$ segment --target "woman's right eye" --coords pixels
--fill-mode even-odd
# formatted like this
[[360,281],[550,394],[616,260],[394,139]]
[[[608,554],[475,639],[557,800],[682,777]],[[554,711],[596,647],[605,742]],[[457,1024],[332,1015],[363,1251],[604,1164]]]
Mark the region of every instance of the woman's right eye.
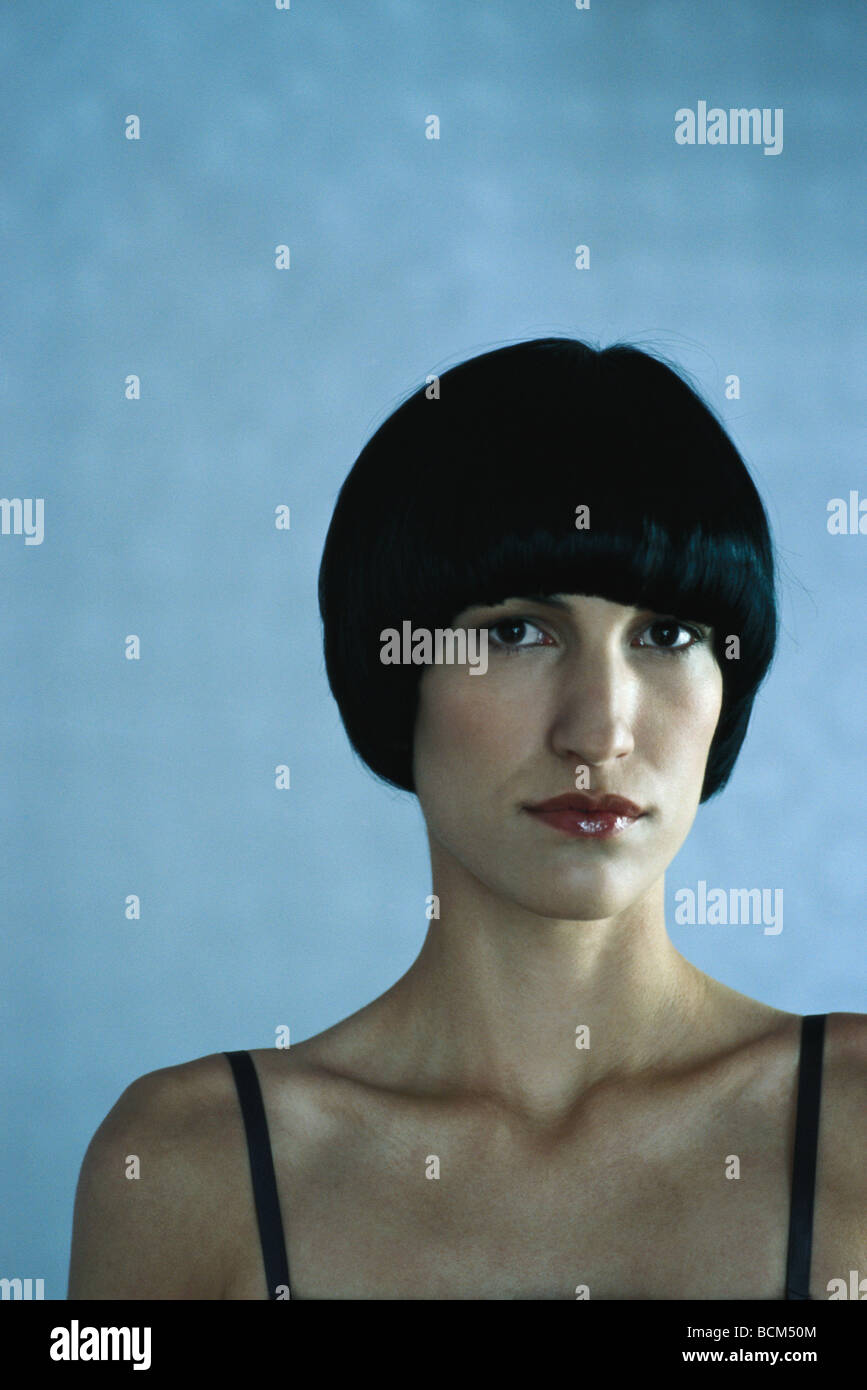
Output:
[[529,646],[542,645],[540,641],[522,642],[521,638],[530,630],[534,631],[544,638],[546,634],[535,624],[522,618],[511,618],[502,620],[493,624],[486,625],[495,645],[508,653],[522,650]]

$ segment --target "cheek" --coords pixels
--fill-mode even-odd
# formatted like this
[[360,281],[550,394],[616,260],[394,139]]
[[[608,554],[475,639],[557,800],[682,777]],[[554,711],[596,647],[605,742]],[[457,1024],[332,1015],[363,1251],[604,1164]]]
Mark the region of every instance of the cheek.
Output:
[[700,689],[699,699],[697,699],[696,720],[699,732],[704,732],[708,746],[713,739],[719,720],[722,708],[723,685],[722,674],[718,666],[714,663],[711,677]]
[[669,721],[669,732],[680,748],[687,748],[694,754],[693,761],[704,766],[718,724],[722,706],[722,678],[718,667],[714,665],[706,680],[690,685],[677,705],[674,718]]
[[632,726],[636,761],[647,761],[674,783],[691,782],[704,768],[718,723],[722,705],[722,677],[718,666],[714,663],[705,670],[679,668],[644,686],[634,712]]
[[465,671],[457,671],[444,667],[432,667],[423,675],[420,687],[413,742],[414,776],[417,790],[447,788],[454,796],[460,786],[478,788],[477,776],[488,776],[516,761],[520,762],[531,748],[534,731],[525,705],[516,692],[497,689],[487,675],[472,677]]

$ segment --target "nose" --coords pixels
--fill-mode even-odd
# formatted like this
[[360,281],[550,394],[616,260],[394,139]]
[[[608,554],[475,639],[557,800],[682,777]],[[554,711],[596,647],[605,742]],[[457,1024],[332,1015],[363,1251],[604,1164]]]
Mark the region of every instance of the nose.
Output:
[[618,652],[600,644],[591,644],[571,653],[558,672],[550,731],[551,745],[559,756],[572,762],[600,768],[630,754],[636,746],[633,733],[638,697],[637,675]]

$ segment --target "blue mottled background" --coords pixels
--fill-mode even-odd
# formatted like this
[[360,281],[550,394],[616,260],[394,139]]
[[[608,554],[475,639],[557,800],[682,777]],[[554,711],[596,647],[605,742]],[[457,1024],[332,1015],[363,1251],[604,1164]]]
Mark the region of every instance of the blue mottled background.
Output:
[[[827,534],[827,501],[867,485],[863,461],[863,8],[859,3],[654,0],[654,4],[518,0],[489,3],[357,0],[148,4],[7,4],[1,12],[2,495],[45,498],[44,543],[0,535],[3,1014],[0,1276],[45,1277],[47,1298],[64,1298],[74,1187],[86,1143],[125,1085],[144,1072],[222,1049],[269,1046],[280,1023],[300,1040],[368,1002],[408,967],[423,939],[429,862],[416,800],[381,787],[351,754],[325,680],[314,582],[337,487],[371,431],[425,375],[490,346],[545,333],[637,341],[677,359],[724,416],[767,501],[784,568],[781,648],[729,790],[704,808],[668,879],[669,905],[678,886],[782,887],[785,930],[773,937],[756,926],[671,928],[674,942],[701,967],[740,990],[791,1011],[864,1010],[864,537]],[[701,99],[710,105],[784,108],[784,151],[676,145],[673,113]],[[291,765],[292,791],[274,790],[276,764]],[[141,661],[123,658],[128,633],[141,636]],[[291,506],[291,531],[274,529],[274,508]],[[141,921],[124,917],[127,894],[141,895]],[[124,399],[127,374],[141,376],[141,400]],[[591,246],[590,270],[575,270],[576,244]],[[741,400],[724,398],[727,374],[740,376]],[[124,138],[127,115],[140,116],[141,140]],[[288,272],[273,265],[279,243],[292,249]],[[440,116],[441,139],[425,139],[427,115]]]

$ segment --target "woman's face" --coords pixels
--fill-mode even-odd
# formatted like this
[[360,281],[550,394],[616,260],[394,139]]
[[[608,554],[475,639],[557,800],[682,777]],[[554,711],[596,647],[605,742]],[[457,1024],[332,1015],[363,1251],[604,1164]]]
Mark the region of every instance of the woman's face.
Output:
[[[708,754],[721,710],[722,676],[713,651],[711,629],[688,618],[628,607],[599,597],[555,595],[541,600],[511,599],[494,607],[467,607],[449,626],[488,628],[488,665],[484,674],[471,674],[469,665],[430,665],[421,677],[413,752],[415,786],[432,840],[493,892],[542,916],[566,920],[599,920],[623,912],[660,878],[687,836],[698,806]],[[576,785],[592,795],[617,794],[637,804],[645,813],[618,834],[577,837],[535,817],[525,807],[576,791]]]

